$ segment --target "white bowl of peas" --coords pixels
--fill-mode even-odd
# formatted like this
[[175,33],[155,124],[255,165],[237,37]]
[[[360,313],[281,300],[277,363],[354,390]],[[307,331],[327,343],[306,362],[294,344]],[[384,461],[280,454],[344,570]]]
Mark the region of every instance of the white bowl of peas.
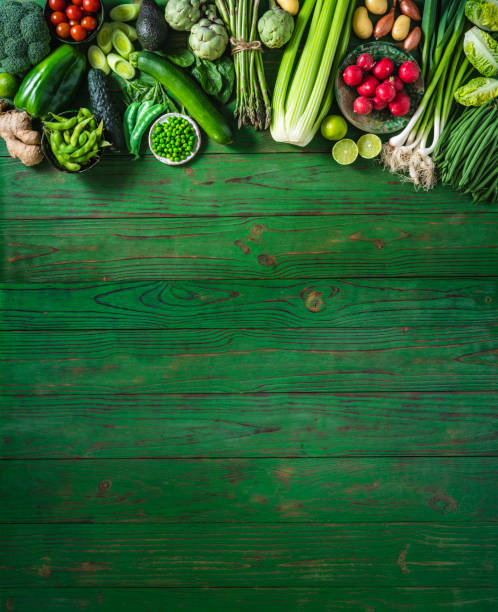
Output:
[[149,131],[149,147],[155,158],[161,162],[173,166],[181,165],[189,162],[196,156],[200,148],[201,142],[201,135],[200,130],[197,124],[193,119],[186,115],[178,113],[166,113],[155,120]]

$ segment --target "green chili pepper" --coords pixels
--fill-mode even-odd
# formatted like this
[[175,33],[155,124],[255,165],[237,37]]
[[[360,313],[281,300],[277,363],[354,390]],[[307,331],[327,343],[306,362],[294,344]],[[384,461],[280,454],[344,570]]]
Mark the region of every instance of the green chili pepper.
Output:
[[73,116],[75,117],[68,118],[64,121],[48,122],[44,122],[44,127],[55,130],[67,130],[73,128],[77,124],[78,120],[77,116]]
[[131,152],[137,160],[140,155],[140,148],[143,135],[150,124],[161,114],[165,112],[165,106],[161,104],[151,106],[146,113],[142,115],[142,117],[138,118],[130,140],[131,148]]
[[151,101],[144,101],[140,106],[137,113],[135,120],[135,125],[139,123],[141,119],[148,111],[155,104]]
[[91,120],[93,117],[91,116],[87,117],[78,123],[74,129],[74,130],[71,137],[70,143],[76,147],[80,135],[82,131]]
[[125,141],[128,151],[130,151],[130,140],[131,134],[135,125],[136,119],[137,114],[140,106],[140,102],[134,102],[127,107],[124,115],[123,122]]

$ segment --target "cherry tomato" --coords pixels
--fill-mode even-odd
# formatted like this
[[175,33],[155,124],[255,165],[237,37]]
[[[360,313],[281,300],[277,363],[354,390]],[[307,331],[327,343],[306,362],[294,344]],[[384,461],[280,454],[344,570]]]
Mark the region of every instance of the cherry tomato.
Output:
[[69,38],[70,34],[70,27],[68,23],[66,22],[62,22],[58,24],[57,23],[56,31],[57,35],[61,38],[65,39]]
[[83,0],[73,0],[72,3],[76,5],[81,6],[83,2]]
[[82,17],[82,12],[81,8],[73,4],[72,4],[67,7],[66,12],[67,17],[71,20],[79,21]]
[[89,16],[85,16],[81,21],[81,26],[85,28],[86,30],[91,31],[95,30],[97,27],[98,23],[96,18]]
[[63,11],[65,8],[65,4],[66,6],[65,0],[49,0],[49,6],[52,10],[57,11]]
[[87,35],[87,31],[80,25],[76,25],[71,28],[70,33],[72,38],[76,41],[81,41],[85,39]]
[[66,22],[67,18],[65,13],[61,11],[56,11],[50,14],[50,20],[53,25],[57,25],[62,22]]
[[100,8],[100,0],[83,0],[83,8],[87,11],[91,13],[96,13]]
[[69,24],[70,28],[74,26],[79,25],[79,22],[75,20],[69,20]]

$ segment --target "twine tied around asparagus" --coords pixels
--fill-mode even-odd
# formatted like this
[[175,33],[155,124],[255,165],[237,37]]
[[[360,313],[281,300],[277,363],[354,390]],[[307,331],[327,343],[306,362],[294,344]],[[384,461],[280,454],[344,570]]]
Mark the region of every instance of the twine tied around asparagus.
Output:
[[251,41],[249,42],[242,39],[236,39],[233,37],[229,39],[232,46],[232,56],[239,52],[251,50],[263,52],[262,45],[261,41],[257,40]]

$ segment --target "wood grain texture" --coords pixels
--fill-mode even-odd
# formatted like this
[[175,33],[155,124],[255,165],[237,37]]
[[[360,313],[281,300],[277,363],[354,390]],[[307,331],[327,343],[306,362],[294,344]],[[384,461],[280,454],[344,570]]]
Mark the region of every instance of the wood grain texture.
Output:
[[58,221],[56,229],[51,221],[3,222],[0,226],[4,238],[1,281],[44,282],[69,282],[199,278],[206,279],[324,278],[413,276],[479,277],[496,275],[498,271],[498,248],[497,215],[485,213],[452,215],[416,215],[309,217],[274,217],[270,219],[218,219],[106,220]]
[[431,522],[498,521],[498,492],[495,485],[498,473],[498,458],[467,458],[358,459],[231,459],[137,460],[9,461],[4,464],[0,478],[0,523],[214,523],[266,523],[381,522],[404,521]]
[[219,281],[161,281],[82,284],[11,284],[0,286],[0,327],[6,330],[93,329],[119,329],[218,328],[221,320],[229,328],[257,327],[262,328],[298,327],[318,328],[329,327],[371,327],[399,326],[484,325],[498,321],[498,279],[463,280],[427,279],[325,280],[295,282],[286,280],[225,282]]
[[[135,163],[128,158],[112,156],[86,176],[65,174],[44,166],[38,169],[24,168],[17,160],[0,159],[0,199],[4,202],[0,212],[1,218],[13,219],[135,217],[204,216],[267,216],[294,214],[316,214],[325,215],[404,212],[408,213],[473,212],[477,209],[469,198],[441,186],[431,192],[418,191],[387,172],[382,172],[374,163],[360,162],[353,167],[339,168],[328,155],[289,154],[275,153],[255,156],[235,154],[228,155],[204,155],[192,165],[181,169],[166,167],[150,157]],[[494,210],[490,205],[482,205],[481,210]],[[258,137],[257,142],[268,142]]]
[[87,612],[135,612],[139,610],[146,612],[201,610],[205,612],[220,612],[225,611],[252,612],[256,609],[266,612],[347,612],[418,612],[458,610],[464,612],[496,612],[498,605],[498,593],[497,589],[401,588],[382,589],[348,588],[245,588],[200,588],[194,589],[176,588],[172,589],[160,588],[67,588],[47,589],[36,588],[24,589],[6,587],[0,594],[0,608],[9,612],[29,612],[49,610],[53,612],[67,612],[81,609]]
[[24,586],[66,587],[101,586],[246,586],[339,586],[355,588],[359,585],[381,587],[407,586],[496,587],[498,542],[498,524],[453,525],[404,523],[350,525],[336,524],[310,525],[234,525],[219,523],[207,526],[193,524],[164,526],[134,525],[4,525],[0,534],[0,548],[4,551],[0,571],[0,586]]
[[498,393],[415,393],[365,395],[349,394],[296,394],[141,396],[107,395],[103,396],[25,396],[0,399],[0,458],[67,458],[90,457],[100,458],[177,457],[259,457],[400,456],[498,455]]
[[94,393],[176,393],[307,392],[442,391],[497,390],[498,326],[483,327],[443,328],[397,328],[351,329],[183,330],[101,332],[10,332],[3,352],[0,379],[5,394],[73,394],[88,395],[88,388]]

